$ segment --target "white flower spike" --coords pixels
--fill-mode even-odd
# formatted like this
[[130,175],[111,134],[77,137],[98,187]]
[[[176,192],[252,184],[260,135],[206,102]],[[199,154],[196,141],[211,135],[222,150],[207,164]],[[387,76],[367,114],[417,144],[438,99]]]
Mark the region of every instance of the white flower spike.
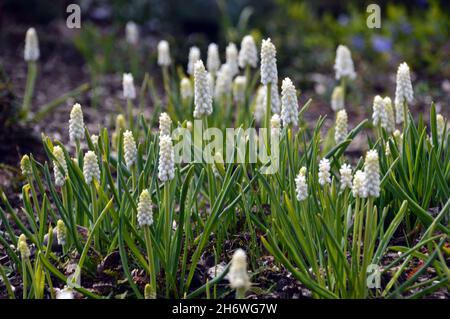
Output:
[[236,45],[233,43],[229,43],[227,47],[226,48],[226,64],[229,66],[230,70],[231,77],[233,78],[237,75],[239,71],[238,62],[238,51]]
[[80,103],[75,103],[77,104],[74,104],[70,113],[69,126],[69,134],[70,140],[71,142],[75,142],[77,140],[82,140],[84,137],[84,121],[82,109]]
[[158,54],[158,65],[162,67],[166,67],[170,66],[171,62],[170,51],[169,43],[165,40],[161,40],[158,44],[157,48]]
[[239,56],[238,58],[240,68],[244,68],[248,65],[253,68],[256,68],[258,61],[258,54],[256,45],[254,40],[252,36],[250,35],[246,35],[242,40],[241,44],[241,48],[239,52]]
[[380,174],[379,165],[378,154],[376,150],[369,150],[366,155],[364,165],[364,172],[366,175],[366,188],[369,196],[375,197],[379,197],[380,191]]
[[217,44],[213,43],[212,43],[208,45],[207,58],[207,71],[213,74],[216,74],[219,69],[221,64],[220,60],[219,51]]
[[[53,168],[54,172],[55,184],[57,186],[63,186],[65,182],[65,178],[67,173],[67,165],[62,148],[58,145],[53,148],[53,156],[54,154],[56,160],[53,161]],[[62,172],[60,168],[60,166],[62,168]]]
[[338,80],[344,77],[347,77],[352,80],[356,78],[356,74],[354,68],[354,64],[352,59],[350,50],[344,45],[339,45],[336,52],[336,57],[334,66],[336,79]]
[[347,137],[348,131],[348,117],[346,112],[345,109],[341,109],[343,110],[338,111],[336,116],[335,131],[335,141],[337,144],[343,141]]
[[171,181],[174,177],[175,170],[174,163],[174,151],[171,137],[168,135],[161,135],[159,142],[159,153],[158,174],[158,178],[163,182]]
[[194,114],[193,114],[195,118],[199,118],[210,115],[212,112],[212,100],[210,83],[208,80],[207,73],[201,60],[200,60],[195,64],[194,85],[194,103],[195,105]]
[[340,186],[341,190],[345,190],[347,188],[351,189],[352,187],[352,171],[351,166],[345,163],[343,163],[339,171],[340,175]]
[[413,100],[413,91],[410,74],[410,70],[408,65],[404,62],[398,67],[396,79],[395,105],[396,115],[396,120],[397,124],[402,123],[404,118],[404,103],[411,103]]
[[300,201],[307,199],[308,195],[308,187],[306,181],[306,167],[302,167],[299,172],[295,180],[297,200]]
[[135,140],[131,131],[128,130],[123,133],[124,154],[126,166],[130,169],[134,163],[135,165],[135,163],[137,159],[137,149]]
[[261,54],[261,83],[265,85],[271,83],[275,85],[278,83],[278,74],[276,60],[276,49],[272,42],[270,38],[269,38],[262,41]]
[[159,121],[159,134],[162,135],[170,135],[171,133],[171,129],[172,121],[168,114],[164,112],[160,114]]
[[126,31],[125,29],[126,37],[126,41],[130,44],[135,46],[138,44],[139,40],[139,29],[137,25],[137,24],[132,21],[129,21],[126,25]]
[[297,127],[298,121],[298,103],[296,90],[292,82],[289,78],[285,78],[282,83],[281,104],[282,109],[281,110],[281,118],[284,126],[292,125]]
[[85,154],[84,159],[83,175],[85,180],[85,182],[89,185],[94,180],[100,181],[100,169],[98,163],[97,155],[93,151],[89,151]]
[[195,70],[195,66],[196,62],[200,60],[201,55],[200,50],[198,47],[194,46],[192,47],[191,47],[189,52],[188,61],[187,73],[190,75],[194,75]]
[[35,29],[33,28],[29,28],[26,33],[25,41],[24,56],[24,60],[28,62],[34,62],[38,60],[40,56],[40,53],[38,37]]
[[325,158],[324,158],[320,161],[319,166],[319,173],[318,171],[319,184],[323,186],[331,183],[331,176],[330,172],[331,166],[330,168],[330,163],[329,159]]
[[123,88],[123,95],[125,99],[135,99],[136,97],[136,92],[134,84],[134,80],[132,74],[130,73],[124,73],[123,76],[122,84]]
[[153,216],[152,203],[150,195],[147,189],[144,189],[140,195],[137,210],[137,220],[140,227],[149,226],[153,225]]

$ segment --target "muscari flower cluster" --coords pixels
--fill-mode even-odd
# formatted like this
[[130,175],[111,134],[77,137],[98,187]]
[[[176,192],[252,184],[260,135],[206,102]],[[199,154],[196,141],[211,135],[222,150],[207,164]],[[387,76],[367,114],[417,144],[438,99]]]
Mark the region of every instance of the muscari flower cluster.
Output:
[[276,49],[272,42],[270,38],[269,38],[262,41],[261,54],[261,71],[260,69],[261,77],[261,83],[265,85],[270,84],[277,85],[278,79],[278,74],[276,62]]
[[56,234],[58,245],[62,245],[61,246],[66,244],[67,236],[67,230],[65,225],[63,221],[62,220],[58,220],[56,226]]
[[323,186],[331,183],[330,163],[329,159],[325,158],[323,158],[319,163],[319,169],[318,176],[319,184]]
[[232,92],[232,77],[233,79],[232,71],[230,65],[227,63],[221,66],[219,71],[217,75],[217,79],[216,81],[214,94],[216,98],[219,98]]
[[201,60],[200,60],[195,64],[194,85],[194,106],[195,104],[194,114],[193,114],[195,118],[200,118],[204,116],[210,115],[212,112],[212,106],[211,85],[208,80],[207,73]]
[[80,104],[76,103],[77,104],[74,104],[70,113],[69,126],[69,133],[70,141],[73,142],[83,139],[84,135],[84,122],[82,109]]
[[344,94],[343,90],[341,86],[336,86],[333,91],[332,93],[331,100],[331,106],[332,110],[336,112],[340,110],[344,109]]
[[94,151],[89,151],[85,153],[84,159],[83,174],[85,181],[88,184],[92,184],[90,183],[94,180],[100,181],[100,170],[98,162],[97,156]]
[[172,121],[168,114],[166,112],[162,112],[159,118],[159,131],[160,135],[170,135],[171,133],[171,129]]
[[134,80],[132,74],[130,73],[125,73],[124,72],[122,81],[123,91],[123,95],[125,99],[129,99],[131,100],[136,98],[136,92],[134,84]]
[[208,47],[207,56],[207,64],[206,62],[208,72],[215,74],[217,73],[221,65],[219,53],[218,45],[214,43],[210,43]]
[[137,149],[135,140],[131,131],[128,130],[123,133],[124,154],[126,166],[130,169],[135,162],[136,162],[137,158]]
[[404,104],[413,102],[413,91],[410,74],[410,70],[408,65],[404,62],[398,67],[396,79],[395,103],[396,119],[396,123],[398,124],[403,122],[404,114]]
[[226,63],[229,67],[229,71],[231,75],[232,78],[237,74],[239,73],[238,60],[238,51],[236,45],[233,43],[229,43],[227,47],[226,48]]
[[366,155],[364,165],[364,170],[366,181],[366,187],[368,196],[379,197],[380,191],[380,174],[379,165],[378,154],[376,150],[369,150]]
[[53,162],[54,169],[54,173],[55,185],[58,186],[63,186],[65,182],[65,178],[67,173],[67,165],[62,148],[58,145],[53,148],[53,154],[55,158]]
[[297,200],[300,201],[307,199],[308,195],[308,189],[306,181],[306,167],[302,167],[299,172],[295,180]]
[[196,62],[200,60],[201,55],[200,50],[198,47],[194,46],[190,48],[188,59],[187,73],[190,75],[194,75]]
[[35,29],[33,28],[29,28],[26,33],[25,41],[24,56],[24,60],[28,62],[34,62],[38,60],[40,55],[39,43],[37,34]]
[[126,39],[127,42],[132,45],[137,45],[139,41],[139,29],[137,25],[137,24],[132,21],[129,21],[126,25],[125,31]]
[[146,189],[141,192],[141,193],[139,197],[139,200],[137,208],[137,220],[140,227],[149,226],[153,225],[153,216],[152,203],[150,195],[147,189]]
[[289,78],[285,78],[282,83],[281,104],[282,107],[281,112],[281,117],[283,126],[290,126],[288,125],[297,126],[298,124],[298,102],[297,97],[296,90],[292,82]]
[[244,68],[248,65],[253,68],[256,68],[258,61],[258,54],[256,45],[254,40],[252,36],[251,35],[247,35],[242,39],[241,44],[241,48],[239,52],[238,60],[240,68]]
[[353,79],[356,77],[356,73],[354,69],[354,66],[350,51],[347,47],[343,45],[339,45],[336,52],[336,57],[334,66],[336,79],[338,80],[344,77],[348,77],[349,79]]
[[338,143],[344,141],[348,133],[348,117],[346,112],[345,109],[341,109],[343,110],[338,111],[336,115],[335,134],[335,142]]
[[158,44],[157,49],[158,53],[158,57],[157,62],[159,66],[166,67],[170,66],[171,62],[170,51],[169,43],[165,40],[161,40]]
[[163,182],[171,181],[174,177],[175,168],[174,165],[174,151],[172,141],[170,135],[160,135],[159,145],[160,151],[159,155],[158,172],[158,178]]
[[235,251],[232,257],[231,264],[228,276],[229,281],[232,288],[237,290],[240,289],[244,290],[244,291],[249,289],[251,284],[250,281],[249,276],[247,272],[247,258],[246,254],[241,248]]

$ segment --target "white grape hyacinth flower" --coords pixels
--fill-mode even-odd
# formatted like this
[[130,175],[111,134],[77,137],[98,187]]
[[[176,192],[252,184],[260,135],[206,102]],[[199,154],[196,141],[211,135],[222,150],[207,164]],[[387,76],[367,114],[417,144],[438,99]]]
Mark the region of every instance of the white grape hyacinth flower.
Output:
[[187,73],[190,75],[194,75],[196,62],[198,62],[199,61],[201,57],[201,53],[199,48],[195,46],[194,46],[190,48],[188,59]]
[[64,245],[66,244],[67,230],[65,225],[63,221],[61,219],[57,221],[56,230],[57,239],[58,245]]
[[63,186],[65,182],[65,178],[67,173],[67,165],[62,148],[58,145],[53,148],[53,154],[55,158],[53,162],[53,166],[55,183],[56,186]]
[[79,103],[75,103],[72,108],[71,113],[70,111],[69,128],[69,132],[70,142],[74,142],[78,140],[82,140],[84,136],[84,121],[82,109],[80,104]]
[[193,96],[193,91],[191,82],[187,77],[183,77],[180,83],[180,94],[182,99],[185,100],[190,100]]
[[385,108],[385,104],[384,100],[381,96],[377,95],[374,97],[373,104],[373,109],[372,118],[374,126],[379,125],[382,127],[387,127],[387,116]]
[[249,289],[251,285],[249,276],[247,272],[247,257],[245,251],[241,249],[237,249],[234,253],[232,257],[230,269],[228,274],[228,278],[230,283],[231,288],[236,289],[236,290],[241,289],[245,291]]
[[343,141],[344,141],[347,136],[348,132],[348,118],[347,113],[345,109],[341,109],[343,110],[338,111],[336,115],[335,132],[335,141],[337,144]]
[[218,72],[216,81],[214,94],[216,98],[220,98],[231,93],[232,91],[232,74],[230,65],[227,63],[221,66],[219,72]]
[[245,35],[241,42],[241,48],[239,52],[238,60],[240,68],[244,68],[248,65],[253,68],[257,68],[258,58],[258,53],[256,45],[254,40],[252,36],[250,35]]
[[347,188],[352,189],[352,170],[350,165],[345,163],[344,163],[339,170],[340,176],[340,186],[341,190],[345,190]]
[[404,113],[404,103],[411,103],[413,100],[413,91],[410,74],[410,70],[408,65],[404,61],[398,68],[396,78],[395,104],[396,116],[396,120],[397,124],[403,123]]
[[169,115],[166,112],[162,112],[159,118],[159,132],[160,136],[163,135],[170,135],[171,133],[171,129],[172,121]]
[[345,103],[344,98],[344,94],[343,90],[341,86],[336,86],[333,91],[332,93],[331,100],[331,107],[334,112],[344,109],[344,105]]
[[128,130],[123,133],[124,154],[126,166],[130,169],[134,163],[135,165],[135,163],[137,159],[137,149],[135,140],[131,131]]
[[227,47],[226,48],[226,64],[229,66],[230,70],[231,77],[233,78],[237,75],[239,71],[238,62],[238,51],[236,45],[233,43],[229,43]]
[[319,163],[319,169],[318,176],[319,184],[323,186],[331,183],[331,175],[330,170],[331,168],[329,159],[325,158],[323,158]]
[[218,45],[214,43],[210,43],[208,47],[207,56],[207,68],[208,72],[212,74],[216,74],[220,68],[221,64],[219,53]]
[[137,208],[137,220],[140,227],[151,226],[153,223],[153,216],[152,203],[151,199],[150,194],[147,189],[144,189],[141,193],[139,197],[139,200]]
[[137,24],[132,21],[129,21],[126,25],[125,31],[126,39],[127,43],[128,43],[135,46],[138,44],[139,40],[139,29],[137,25]]
[[366,198],[368,194],[366,186],[366,174],[361,170],[359,170],[355,172],[355,174],[353,180],[352,192],[354,197],[357,198]]
[[125,73],[123,74],[122,83],[123,91],[123,95],[125,99],[129,99],[131,100],[136,98],[136,92],[134,84],[134,80],[132,74],[130,73]]
[[299,172],[295,180],[296,188],[296,192],[297,200],[300,201],[307,199],[308,195],[308,188],[306,180],[306,167],[302,167]]
[[436,126],[437,130],[438,138],[439,143],[441,143],[444,136],[445,124],[445,120],[442,114],[437,114],[436,117]]
[[[271,86],[271,109],[272,113],[279,114],[280,114],[281,108],[281,101],[279,93],[278,85],[276,84],[272,85]],[[267,94],[267,89],[266,87],[265,94]]]
[[243,104],[245,101],[245,93],[247,82],[246,77],[244,76],[238,76],[234,79],[233,84],[233,95],[234,101],[238,104]]
[[193,114],[195,118],[199,118],[210,115],[213,112],[212,105],[211,84],[208,80],[207,73],[201,60],[200,60],[195,63],[194,86],[194,102],[195,108]]
[[289,78],[285,78],[282,83],[281,104],[281,117],[284,127],[289,125],[296,126],[298,125],[298,103],[296,90],[292,82]]
[[28,62],[34,62],[38,60],[40,56],[39,42],[37,34],[35,29],[33,28],[29,28],[26,33],[25,39],[24,56],[24,60]]
[[98,162],[97,156],[94,151],[89,151],[85,153],[84,158],[83,174],[85,181],[88,185],[94,180],[100,181],[100,170]]
[[395,129],[395,119],[392,101],[389,97],[385,97],[384,100],[384,104],[386,116],[386,123],[382,124],[382,125],[386,130],[388,133],[392,133]]
[[276,56],[276,49],[270,38],[269,38],[262,41],[261,52],[261,71],[260,69],[261,77],[261,83],[265,85],[271,83],[275,85],[278,83],[278,76]]
[[163,182],[171,181],[174,177],[175,170],[174,159],[174,151],[171,137],[168,135],[161,135],[159,142],[159,153],[158,174],[158,178]]
[[166,67],[170,66],[171,63],[170,48],[168,41],[164,40],[161,40],[158,44],[157,48],[158,56],[157,61],[158,65],[162,67]]
[[279,115],[277,114],[273,114],[273,115],[270,122],[271,124],[271,129],[272,139],[277,138],[279,137],[281,130],[281,119]]
[[354,68],[354,64],[352,59],[350,50],[345,45],[338,45],[336,52],[335,65],[334,63],[335,75],[336,79],[338,80],[344,77],[347,77],[352,80],[356,78],[356,74]]
[[366,155],[364,165],[364,171],[366,175],[366,185],[368,196],[379,197],[380,191],[380,174],[378,154],[376,150],[369,150]]

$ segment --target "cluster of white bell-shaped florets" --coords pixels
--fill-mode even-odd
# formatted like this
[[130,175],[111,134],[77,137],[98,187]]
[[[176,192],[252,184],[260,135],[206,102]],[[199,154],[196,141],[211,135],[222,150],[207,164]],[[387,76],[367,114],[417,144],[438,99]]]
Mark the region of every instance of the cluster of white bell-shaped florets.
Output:
[[123,133],[124,154],[126,166],[130,169],[135,162],[136,162],[137,158],[137,149],[135,140],[131,131],[128,130]]
[[190,100],[193,96],[193,91],[191,82],[187,77],[183,77],[181,81],[180,82],[180,94],[182,99],[185,100]]
[[227,47],[226,48],[226,63],[229,67],[231,76],[233,78],[239,73],[238,58],[238,51],[236,45],[233,43],[229,43]]
[[344,77],[348,77],[350,79],[355,79],[356,75],[354,68],[354,64],[352,59],[350,50],[344,45],[339,45],[337,49],[334,67],[335,71],[335,76],[338,80]]
[[365,172],[361,170],[357,170],[355,173],[353,180],[352,192],[354,197],[357,198],[366,198],[368,194],[366,186],[366,176]]
[[344,103],[345,105],[344,98],[344,94],[343,90],[341,86],[336,86],[333,91],[332,93],[331,100],[331,106],[332,110],[336,112],[342,109],[344,109]]
[[382,123],[382,127],[384,127],[388,133],[392,133],[395,129],[395,119],[392,101],[389,97],[385,97],[384,100],[384,105],[386,116],[386,123]]
[[85,153],[84,158],[83,175],[86,183],[89,184],[94,180],[100,181],[100,169],[99,167],[97,155],[93,151],[89,151]]
[[366,187],[368,196],[379,197],[380,191],[380,172],[379,165],[378,154],[376,150],[369,150],[366,155],[364,165],[364,172],[366,176]]
[[299,172],[295,180],[296,188],[296,192],[297,200],[300,201],[307,199],[308,195],[308,188],[306,180],[306,167],[302,167]]
[[199,118],[210,115],[212,112],[212,105],[211,84],[208,80],[207,73],[201,60],[200,60],[195,63],[194,86],[194,106],[195,104],[194,114],[193,114],[195,118]]
[[348,117],[345,109],[341,109],[343,110],[338,111],[336,115],[335,132],[335,142],[338,143],[344,141],[347,136],[348,132]]
[[24,56],[24,60],[28,62],[34,62],[38,60],[40,56],[40,53],[38,37],[35,29],[33,28],[29,28],[26,33],[25,41]]
[[245,93],[247,82],[246,77],[244,76],[236,76],[233,82],[233,97],[235,102],[239,104],[241,104],[245,102]]
[[195,70],[195,66],[196,62],[200,60],[201,56],[201,53],[199,48],[195,46],[194,46],[192,47],[191,47],[189,52],[188,59],[187,73],[190,75],[194,75]]
[[226,63],[221,66],[219,71],[217,75],[217,79],[215,85],[215,89],[214,94],[216,98],[220,98],[231,93],[232,91],[232,80],[233,78],[231,69],[230,64]]
[[241,48],[239,52],[239,56],[238,58],[240,68],[244,68],[248,65],[253,68],[257,68],[258,58],[258,54],[256,45],[254,40],[252,36],[250,35],[245,35],[241,42]]
[[260,69],[261,77],[261,83],[265,85],[270,84],[277,85],[278,81],[278,74],[276,60],[276,49],[270,38],[269,38],[262,41],[261,54],[261,71]]
[[319,169],[318,176],[319,184],[323,186],[331,183],[331,175],[330,170],[331,168],[329,159],[325,158],[323,158],[319,163]]
[[29,247],[27,243],[27,239],[25,235],[23,234],[22,233],[19,237],[17,245],[17,247],[21,255],[22,260],[23,259],[27,259],[30,258],[31,254]]
[[22,174],[22,175],[27,176],[31,176],[33,172],[32,171],[31,163],[30,159],[28,155],[23,155],[23,156],[20,162],[20,166]]
[[67,236],[67,231],[66,227],[64,223],[60,218],[57,222],[56,227],[56,234],[58,245],[64,245],[66,244]]
[[135,99],[136,97],[136,92],[134,84],[134,80],[132,74],[130,73],[124,73],[123,76],[122,83],[123,91],[123,95],[125,99]]
[[271,119],[271,129],[272,139],[276,139],[279,137],[281,130],[281,119],[279,115],[274,113]]
[[341,190],[345,190],[347,188],[351,189],[352,187],[352,170],[350,165],[345,163],[344,163],[339,170],[340,176],[340,186]]
[[55,183],[56,186],[63,186],[65,182],[65,178],[67,174],[67,165],[62,148],[58,145],[53,148],[53,154],[55,158],[53,162],[53,166]]
[[298,123],[298,103],[296,90],[292,82],[289,78],[285,78],[282,83],[281,104],[282,108],[281,111],[281,117],[283,124],[283,126],[287,126],[291,125],[296,127]]
[[69,133],[70,141],[73,142],[83,139],[84,135],[84,121],[82,109],[80,103],[75,103],[77,104],[74,104],[70,113],[69,126]]
[[174,152],[171,135],[160,135],[159,146],[159,153],[158,174],[158,178],[163,182],[171,181],[174,177],[175,170],[174,157]]
[[387,123],[387,115],[385,111],[384,99],[381,96],[377,95],[374,97],[373,106],[373,112],[372,114],[373,124],[382,126],[382,122],[383,124]]
[[208,72],[212,74],[216,74],[218,71],[221,65],[219,53],[218,45],[214,43],[210,43],[208,47],[207,56],[207,68]]
[[436,119],[436,126],[437,130],[438,138],[439,143],[441,143],[444,136],[445,126],[445,120],[442,114],[437,114]]
[[149,226],[153,225],[153,216],[152,203],[150,195],[147,189],[144,189],[141,193],[139,197],[139,200],[137,208],[137,220],[140,227]]
[[170,135],[171,133],[171,129],[172,121],[169,115],[165,112],[162,112],[159,118],[159,134],[162,135]]
[[139,29],[137,25],[137,24],[132,21],[128,21],[126,25],[125,32],[126,40],[129,44],[133,45],[137,45],[139,41]]
[[158,44],[157,48],[158,54],[158,58],[157,62],[159,66],[166,67],[170,66],[171,63],[170,48],[168,41],[164,40],[161,40]]
[[[281,110],[281,98],[280,98],[278,85],[273,85],[275,84],[271,85],[271,109],[272,113],[279,114],[280,114]],[[265,90],[265,94],[267,94],[267,87]]]
[[228,277],[230,284],[231,288],[238,290],[243,290],[243,293],[250,288],[251,285],[249,276],[247,272],[247,257],[245,252],[241,249],[237,249],[233,255],[229,272]]
[[413,91],[410,74],[410,70],[408,65],[404,61],[398,68],[397,72],[396,81],[395,104],[396,116],[396,120],[397,124],[402,123],[404,116],[404,103],[411,103],[413,100]]

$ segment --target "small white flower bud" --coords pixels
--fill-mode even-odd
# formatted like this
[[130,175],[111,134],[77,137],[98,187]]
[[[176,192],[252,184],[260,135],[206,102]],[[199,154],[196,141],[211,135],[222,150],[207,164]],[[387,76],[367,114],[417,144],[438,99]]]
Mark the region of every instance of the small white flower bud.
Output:
[[83,172],[84,178],[87,184],[91,184],[91,182],[95,179],[100,182],[100,170],[98,162],[97,156],[94,151],[89,151],[85,153],[84,158],[84,163]]
[[212,43],[208,45],[207,58],[207,69],[209,73],[214,74],[219,70],[221,64],[220,60],[219,51],[217,44],[213,43]]
[[231,78],[238,74],[239,70],[238,63],[238,51],[236,45],[233,43],[229,43],[227,47],[226,48],[226,64],[229,66],[230,70]]
[[384,100],[384,104],[386,115],[386,123],[382,123],[382,127],[384,127],[388,133],[392,133],[395,129],[395,120],[393,108],[391,99],[389,97],[385,97]]
[[258,61],[258,54],[256,45],[254,40],[252,36],[250,35],[246,35],[242,40],[238,58],[240,68],[245,68],[249,64],[252,68],[256,68]]
[[126,38],[127,43],[128,43],[135,46],[138,44],[139,40],[139,29],[137,25],[137,24],[132,21],[128,21],[130,22],[127,22],[125,30]]
[[331,106],[332,110],[336,112],[342,109],[344,109],[344,95],[343,90],[341,86],[336,86],[333,91],[332,93],[331,100]]
[[[55,146],[53,150],[53,156],[54,154],[56,160],[53,161],[53,165],[55,184],[57,186],[63,186],[65,182],[65,177],[67,173],[67,165],[62,148],[59,146]],[[60,166],[61,167],[63,171],[60,170]]]
[[98,145],[99,136],[94,134],[92,135],[91,136],[91,140],[94,145]]
[[136,97],[136,91],[135,89],[133,77],[131,73],[124,73],[123,76],[122,87],[123,85],[123,95],[125,99],[135,99]]
[[170,51],[169,43],[165,40],[161,40],[158,44],[157,48],[158,54],[158,61],[157,61],[159,66],[170,66],[171,62]]
[[347,136],[348,132],[348,117],[346,112],[345,109],[341,109],[343,110],[338,111],[336,115],[335,132],[335,141],[337,144],[343,141],[344,141]]
[[208,80],[207,73],[201,60],[200,60],[195,64],[194,85],[194,103],[195,105],[194,114],[193,114],[195,118],[200,118],[203,116],[212,114],[212,102],[211,89],[210,84]]
[[17,247],[21,255],[21,257],[22,259],[26,259],[30,257],[31,255],[29,247],[26,240],[26,236],[23,234],[22,233],[19,237],[17,245],[19,247]]
[[287,126],[291,124],[296,127],[298,123],[298,103],[296,90],[292,82],[289,78],[285,78],[282,83],[281,104],[282,107],[281,112],[281,117],[283,124],[283,126]]
[[67,230],[65,225],[63,221],[61,219],[57,221],[56,230],[57,239],[58,245],[65,245],[66,243],[67,234]]
[[175,170],[174,163],[174,151],[171,137],[168,135],[161,135],[159,142],[159,157],[158,174],[158,178],[163,182],[169,181],[173,179]]
[[190,100],[193,96],[193,91],[191,81],[186,77],[185,77],[181,80],[180,85],[180,94],[182,99],[185,100]]
[[223,64],[220,69],[218,73],[216,82],[215,87],[215,97],[217,98],[221,98],[222,96],[230,94],[232,91],[232,77],[230,65],[226,64]]
[[439,143],[441,143],[444,135],[445,126],[445,122],[444,118],[441,114],[437,114],[436,119],[436,123],[438,138]]
[[299,172],[295,180],[297,200],[300,201],[307,199],[308,195],[308,187],[306,181],[306,167],[302,167]]
[[24,60],[28,62],[33,62],[38,60],[40,56],[40,53],[38,37],[35,29],[33,28],[29,28],[26,33],[25,41],[24,56]]
[[280,134],[281,126],[281,119],[279,115],[274,113],[271,119],[271,130],[272,136],[276,136],[277,138]]
[[377,95],[374,97],[373,106],[373,115],[372,113],[373,124],[376,125],[380,124],[380,126],[383,126],[383,123],[386,127],[387,119],[387,115],[385,111],[384,99],[381,96]]
[[147,189],[144,189],[140,195],[137,210],[137,220],[140,227],[149,226],[153,225],[153,216],[152,203],[150,195]]
[[330,171],[331,167],[330,166],[330,161],[326,158],[324,158],[320,161],[319,166],[319,173],[318,171],[319,184],[323,186],[326,184],[330,184],[331,182],[331,176]]
[[347,77],[350,79],[354,79],[356,76],[350,50],[344,45],[339,45],[336,52],[336,57],[334,67],[336,75],[335,74],[337,81],[343,77]]
[[340,186],[341,190],[343,190],[347,188],[351,189],[352,187],[352,171],[351,166],[345,163],[343,163],[339,171],[340,173]]
[[262,41],[261,54],[261,83],[265,85],[271,83],[276,85],[278,81],[278,74],[276,62],[276,49],[272,42],[270,38]]
[[132,168],[130,167],[136,162],[137,158],[137,149],[135,140],[131,131],[128,130],[123,133],[123,140],[124,152],[125,162],[128,168]]
[[233,97],[235,102],[239,104],[243,104],[245,101],[246,80],[246,76],[238,76],[234,79],[233,84]]
[[170,135],[171,133],[171,129],[172,121],[168,114],[164,112],[160,114],[159,121],[159,134],[162,135]]
[[28,155],[24,155],[21,160],[20,164],[22,175],[27,176],[31,176],[32,174],[32,170],[31,163],[30,159]]
[[188,63],[187,72],[189,75],[193,75],[195,71],[195,66],[196,62],[200,60],[200,55],[201,57],[200,51],[201,50],[197,47],[194,46],[190,48],[188,59]]
[[231,288],[236,289],[243,289],[245,293],[245,291],[249,289],[251,284],[250,281],[249,276],[247,272],[247,258],[246,253],[241,249],[237,249],[233,255],[229,272],[228,277],[230,284]]
[[363,171],[359,170],[357,171],[356,171],[353,179],[353,183],[352,192],[354,197],[357,198],[366,198],[368,194],[367,192],[366,183],[366,175]]
[[395,105],[396,115],[396,120],[397,124],[402,123],[404,115],[403,104],[406,103],[411,103],[413,100],[413,90],[410,75],[410,70],[408,65],[404,62],[398,67],[396,79]]
[[80,103],[75,103],[77,104],[74,104],[70,113],[69,126],[69,134],[70,140],[71,142],[75,142],[76,140],[80,140],[84,138],[84,122],[82,109]]
[[364,165],[364,172],[366,175],[366,185],[368,196],[379,197],[380,189],[380,172],[379,167],[378,154],[376,150],[369,150],[366,155]]

